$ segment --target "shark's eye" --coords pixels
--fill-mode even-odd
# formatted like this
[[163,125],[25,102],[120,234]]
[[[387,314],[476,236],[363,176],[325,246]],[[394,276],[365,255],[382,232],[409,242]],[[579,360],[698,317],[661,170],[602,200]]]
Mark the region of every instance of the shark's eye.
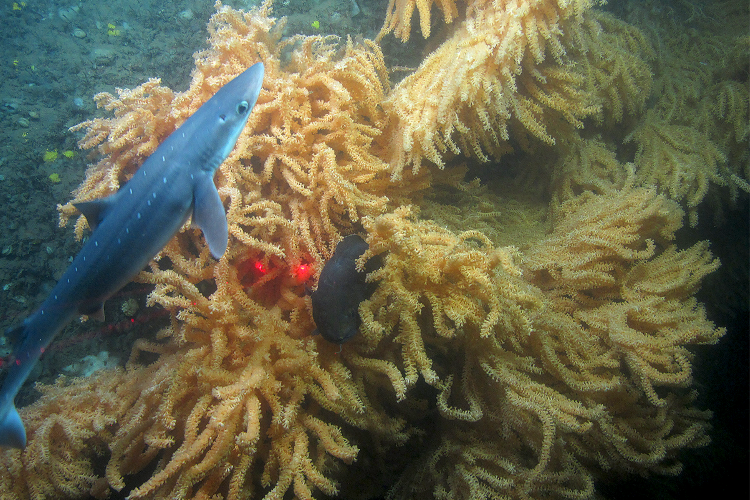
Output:
[[237,112],[238,114],[243,115],[248,111],[249,107],[248,102],[244,100],[237,104]]

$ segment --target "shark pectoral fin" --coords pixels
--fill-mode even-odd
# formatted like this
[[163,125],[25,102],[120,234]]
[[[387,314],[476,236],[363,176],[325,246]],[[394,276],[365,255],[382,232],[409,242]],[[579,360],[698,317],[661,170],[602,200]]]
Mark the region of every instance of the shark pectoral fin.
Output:
[[26,444],[26,433],[24,425],[14,405],[13,404],[0,424],[0,446],[4,447],[19,448],[25,448]]
[[79,305],[77,310],[78,314],[87,316],[95,319],[99,321],[105,321],[104,306],[103,302],[91,302],[89,303],[83,303]]
[[213,181],[210,177],[206,176],[198,181],[194,189],[193,222],[201,229],[208,244],[210,252],[214,258],[219,259],[224,253],[228,244],[228,228],[225,210]]
[[115,194],[111,196],[104,198],[83,202],[74,203],[73,205],[86,217],[88,224],[93,231],[105,217],[107,212],[112,205]]

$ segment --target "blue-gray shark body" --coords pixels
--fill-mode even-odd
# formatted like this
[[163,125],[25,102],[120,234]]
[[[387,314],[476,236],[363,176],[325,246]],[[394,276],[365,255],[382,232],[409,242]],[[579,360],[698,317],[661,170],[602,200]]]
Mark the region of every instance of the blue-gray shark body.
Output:
[[38,359],[55,335],[76,316],[101,314],[104,301],[126,284],[160,251],[192,214],[194,224],[201,228],[213,257],[222,257],[228,242],[228,229],[225,211],[213,181],[215,171],[231,152],[255,104],[261,88],[264,71],[263,63],[257,63],[222,87],[159,146],[125,185],[116,193],[103,199],[76,204],[94,230],[81,250],[39,309],[10,334],[17,336],[19,344],[12,363],[0,391],[0,446],[23,448],[26,443],[26,431],[14,404],[14,398]]

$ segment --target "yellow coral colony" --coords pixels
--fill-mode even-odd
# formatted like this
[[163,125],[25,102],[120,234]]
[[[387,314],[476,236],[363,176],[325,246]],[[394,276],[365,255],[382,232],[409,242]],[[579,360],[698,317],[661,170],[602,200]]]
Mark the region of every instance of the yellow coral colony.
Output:
[[[347,488],[353,476],[367,494],[400,498],[585,498],[594,496],[594,480],[604,471],[677,474],[679,450],[706,444],[709,413],[694,407],[689,344],[714,342],[722,335],[693,297],[703,277],[719,265],[703,242],[681,251],[672,241],[682,223],[684,192],[700,193],[701,176],[688,177],[690,187],[674,196],[655,173],[646,181],[649,136],[659,131],[645,112],[654,50],[636,28],[591,8],[589,0],[469,1],[391,0],[383,31],[407,39],[415,8],[427,37],[433,3],[447,24],[460,17],[450,38],[391,91],[379,46],[318,36],[281,39],[283,22],[270,17],[270,4],[247,14],[220,5],[209,24],[211,49],[197,54],[191,87],[180,95],[152,80],[135,89],[95,97],[113,116],[82,123],[82,148],[97,148],[103,160],[91,167],[75,198],[88,199],[113,193],[162,140],[230,78],[259,59],[267,65],[264,89],[237,146],[215,178],[228,212],[230,246],[221,261],[213,261],[198,232],[186,225],[138,279],[155,285],[148,302],[170,310],[170,327],[135,345],[127,367],[41,388],[43,398],[21,411],[30,437],[28,449],[2,452],[0,496],[14,498],[106,497],[110,489],[123,490],[129,477],[152,466],[153,473],[134,486],[129,498],[301,498],[354,495]],[[318,272],[342,235],[362,232],[371,246],[359,262],[380,254],[385,264],[367,278],[379,286],[360,307],[362,331],[340,349],[315,336],[305,284],[293,271],[302,263]],[[545,207],[529,192],[488,196],[486,187],[460,180],[466,170],[453,165],[457,155],[496,161],[515,148],[535,152],[522,161],[527,181],[542,185],[552,199]],[[612,131],[628,120],[637,122],[630,140],[638,144],[637,164],[621,163],[615,150],[625,136]],[[716,106],[728,109],[739,98],[726,84]],[[462,201],[454,206],[438,197],[438,181]],[[78,213],[70,204],[60,208],[63,223]],[[75,233],[82,236],[86,222],[79,217]],[[586,119],[595,132],[580,133]],[[408,440],[408,452],[392,453]]]
[[698,223],[697,206],[709,194],[714,214],[720,214],[727,198],[735,202],[739,190],[750,192],[747,138],[750,131],[750,101],[746,87],[738,81],[738,74],[746,73],[750,49],[747,32],[748,5],[729,2],[716,6],[709,16],[697,6],[692,6],[691,23],[701,27],[700,31],[677,23],[666,16],[662,19],[647,17],[642,21],[657,52],[660,69],[655,85],[653,106],[626,139],[637,147],[638,183],[656,185],[661,192],[686,205],[691,227]]
[[442,11],[445,23],[449,23],[458,16],[458,12],[455,0],[440,0],[436,3],[435,0],[389,0],[385,22],[377,39],[379,39],[391,32],[392,32],[404,42],[409,40],[411,28],[411,20],[415,7],[419,15],[422,34],[425,38],[429,37],[431,30],[430,11],[433,4],[435,5]]
[[[702,277],[717,267],[704,243],[682,252],[669,244],[681,222],[682,212],[676,204],[648,189],[627,185],[600,195],[586,195],[564,203],[552,234],[533,245],[523,254],[508,248],[496,249],[483,236],[470,231],[456,235],[422,223],[411,223],[402,211],[366,222],[376,250],[382,245],[407,256],[405,265],[393,258],[380,273],[388,276],[365,309],[366,327],[363,332],[368,340],[397,327],[395,342],[403,344],[406,381],[412,369],[437,388],[436,405],[444,419],[425,444],[425,454],[403,475],[396,488],[396,498],[442,497],[450,492],[451,498],[481,498],[504,495],[511,498],[590,497],[596,471],[613,469],[677,473],[681,469],[675,453],[680,449],[705,444],[708,413],[695,410],[690,386],[690,352],[682,345],[688,342],[714,342],[720,335],[691,296]],[[432,256],[431,267],[409,265],[417,252]],[[443,279],[452,283],[449,293],[435,288]],[[410,297],[410,302],[398,307],[396,297]]]
[[[118,406],[114,414],[92,405],[92,415],[104,412],[117,429],[88,421],[55,441],[35,441],[32,421],[29,451],[41,445],[47,463],[67,468],[66,455],[110,450],[104,484],[118,490],[124,487],[124,475],[141,469],[158,457],[161,464],[152,477],[131,493],[131,498],[155,496],[179,498],[218,492],[240,499],[253,490],[270,498],[282,498],[288,490],[300,498],[309,498],[313,489],[332,496],[338,488],[330,476],[333,461],[352,462],[358,451],[326,417],[322,407],[334,403],[354,419],[388,421],[387,415],[366,415],[363,396],[334,347],[310,335],[313,327],[303,286],[290,271],[304,262],[318,271],[340,237],[362,216],[382,214],[387,205],[386,189],[391,186],[388,165],[373,155],[370,145],[385,118],[379,106],[389,86],[379,50],[373,43],[340,45],[324,37],[297,37],[281,42],[282,27],[267,15],[269,7],[248,15],[221,6],[209,25],[212,49],[198,55],[190,89],[179,96],[151,81],[132,91],[120,91],[120,97],[100,94],[96,102],[115,113],[113,118],[86,122],[82,147],[98,147],[105,158],[91,169],[75,195],[80,199],[110,194],[166,136],[235,73],[261,59],[267,67],[263,90],[247,128],[216,180],[221,196],[226,200],[232,245],[217,265],[203,250],[203,242],[189,228],[167,245],[161,256],[141,278],[157,285],[149,300],[174,310],[172,326],[160,335],[168,339],[162,344],[141,343],[135,350],[125,377],[132,393],[129,406]],[[79,459],[75,464],[77,483],[71,486],[66,474],[18,475],[12,487],[21,494],[37,489],[70,493],[95,479],[90,465]],[[415,178],[391,191],[393,200],[425,183]],[[139,367],[142,352],[159,353],[158,366]],[[216,287],[208,297],[198,285],[210,279]],[[85,432],[95,447],[83,449],[78,437]],[[264,276],[253,275],[252,262],[268,270]],[[68,206],[60,208],[63,220],[76,212]],[[281,57],[290,58],[282,69]],[[404,425],[394,420],[391,429]],[[78,233],[86,223],[79,219]]]
[[[393,138],[388,152],[394,178],[400,178],[403,168],[411,166],[417,172],[424,158],[442,167],[446,152],[470,154],[486,161],[489,154],[497,158],[508,151],[509,128],[518,129],[517,140],[525,140],[526,133],[549,144],[555,144],[555,135],[564,134],[568,127],[581,127],[581,119],[599,112],[600,106],[592,93],[586,91],[582,74],[565,61],[565,43],[578,39],[582,12],[592,4],[587,0],[564,2],[538,0],[501,2],[483,0],[470,3],[471,16],[461,23],[451,37],[423,61],[417,71],[405,78],[388,97],[384,105],[392,118],[389,135]],[[559,23],[567,27],[562,32]],[[426,96],[418,100],[413,96]]]

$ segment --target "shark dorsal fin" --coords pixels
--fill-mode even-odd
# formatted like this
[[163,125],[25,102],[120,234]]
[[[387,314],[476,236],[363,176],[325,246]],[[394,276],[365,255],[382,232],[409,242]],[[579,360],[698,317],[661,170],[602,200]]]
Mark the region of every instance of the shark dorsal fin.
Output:
[[92,230],[95,230],[104,218],[107,212],[113,203],[112,199],[114,195],[108,197],[89,201],[73,203],[74,206],[86,217],[88,224]]

